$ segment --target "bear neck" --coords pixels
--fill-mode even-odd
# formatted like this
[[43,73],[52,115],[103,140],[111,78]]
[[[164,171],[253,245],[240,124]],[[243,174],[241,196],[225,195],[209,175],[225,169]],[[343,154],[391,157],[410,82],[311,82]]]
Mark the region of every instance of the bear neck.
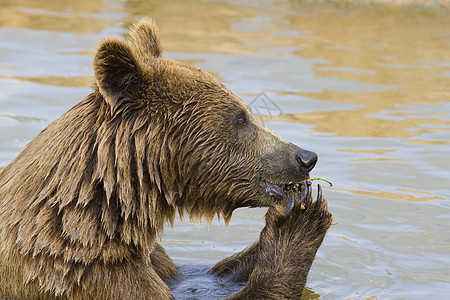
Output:
[[[163,230],[165,220],[173,220],[176,211],[175,205],[167,202],[162,181],[158,185],[159,170],[152,170],[148,163],[152,157],[149,152],[148,139],[153,130],[143,128],[146,122],[126,117],[113,119],[104,114],[108,111],[100,94],[97,90],[90,95],[44,129],[0,175],[0,198],[1,204],[0,217],[1,227],[12,233],[1,237],[0,243],[14,243],[23,254],[35,257],[41,255],[64,256],[64,260],[81,260],[85,264],[97,259],[108,261],[122,260],[131,255],[148,253]],[[120,248],[124,250],[113,255],[109,249]],[[80,254],[87,248],[90,248],[90,256]],[[46,239],[48,245],[43,248],[40,241]],[[69,250],[61,254],[62,245]],[[28,223],[20,220],[30,220]]]

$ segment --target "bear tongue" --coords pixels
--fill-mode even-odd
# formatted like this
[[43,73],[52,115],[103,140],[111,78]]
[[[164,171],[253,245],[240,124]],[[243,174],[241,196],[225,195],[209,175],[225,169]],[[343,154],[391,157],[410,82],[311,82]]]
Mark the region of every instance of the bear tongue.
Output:
[[274,197],[284,199],[287,195],[286,190],[286,186],[284,185],[278,185],[272,184],[266,181],[262,181],[260,185],[262,186],[269,195]]

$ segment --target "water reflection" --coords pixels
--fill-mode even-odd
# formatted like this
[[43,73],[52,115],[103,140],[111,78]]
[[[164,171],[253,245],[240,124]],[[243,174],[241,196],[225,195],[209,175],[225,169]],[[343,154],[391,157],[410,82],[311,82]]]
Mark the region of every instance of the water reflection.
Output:
[[93,0],[79,0],[75,2],[68,0],[58,1],[54,2],[45,0],[25,0],[20,2],[13,0],[3,0],[0,12],[0,27],[7,28],[29,28],[35,30],[39,30],[69,32],[84,33],[100,32],[106,27],[111,27],[115,22],[115,18],[111,19],[111,14],[115,12],[117,17],[124,16],[112,5],[108,5],[108,2]]
[[0,79],[9,79],[27,81],[42,84],[59,86],[76,87],[85,87],[89,85],[94,79],[90,76],[78,76],[68,77],[48,76],[28,77],[20,76],[22,77],[15,76],[17,77],[11,76],[0,76]]
[[[388,192],[381,190],[355,190],[341,189],[337,188],[336,190],[346,191],[352,193],[359,195],[363,195],[370,196],[377,198],[381,198],[401,200],[407,201],[418,202],[434,200],[446,200],[446,198],[441,197],[437,196],[433,196],[432,193],[410,189],[396,189],[403,193],[396,193]],[[415,196],[406,193],[420,194],[421,196]],[[424,194],[428,196],[423,196]]]

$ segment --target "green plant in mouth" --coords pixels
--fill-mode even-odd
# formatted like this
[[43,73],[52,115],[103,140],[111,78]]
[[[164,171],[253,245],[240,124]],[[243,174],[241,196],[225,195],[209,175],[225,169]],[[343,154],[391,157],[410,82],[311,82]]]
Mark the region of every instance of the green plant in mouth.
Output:
[[290,190],[293,192],[297,192],[301,190],[301,187],[304,182],[311,182],[316,180],[320,180],[325,182],[329,184],[330,188],[332,186],[332,182],[324,178],[318,177],[314,177],[316,178],[312,178],[306,179],[297,183],[291,184],[290,186]]

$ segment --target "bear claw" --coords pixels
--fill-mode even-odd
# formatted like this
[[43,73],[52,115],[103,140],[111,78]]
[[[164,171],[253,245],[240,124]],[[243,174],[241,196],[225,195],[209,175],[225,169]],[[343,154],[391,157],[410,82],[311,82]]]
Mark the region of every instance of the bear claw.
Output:
[[[314,206],[315,210],[320,210],[327,211],[327,203],[323,195],[322,188],[320,184],[318,184],[317,189],[317,197],[315,202],[313,205],[312,192],[312,187],[311,182],[306,181],[302,183],[301,190],[300,188],[299,192],[287,191],[287,200],[285,208],[287,213],[291,213],[295,206],[299,206],[301,210],[305,210],[307,206],[308,207],[312,205]],[[298,192],[299,196],[296,201],[295,194]]]
[[292,191],[288,191],[288,195],[286,195],[290,198],[289,199],[286,205],[286,209],[287,213],[290,213],[294,207],[295,203],[295,200],[294,195]]
[[318,189],[317,200],[315,201],[323,201],[322,189],[320,184],[318,184]]
[[[290,214],[296,205],[300,207],[301,210],[305,210],[306,206],[310,206],[313,202],[312,195],[312,181],[306,180],[301,183],[301,185],[294,188],[289,189],[289,185],[283,190],[285,194],[284,198],[286,202],[285,209],[288,215]],[[317,189],[317,197],[314,205],[315,209],[320,209],[322,205],[327,211],[327,205],[326,201],[323,196],[321,184],[318,184]],[[300,200],[296,200],[295,194],[299,195]]]

